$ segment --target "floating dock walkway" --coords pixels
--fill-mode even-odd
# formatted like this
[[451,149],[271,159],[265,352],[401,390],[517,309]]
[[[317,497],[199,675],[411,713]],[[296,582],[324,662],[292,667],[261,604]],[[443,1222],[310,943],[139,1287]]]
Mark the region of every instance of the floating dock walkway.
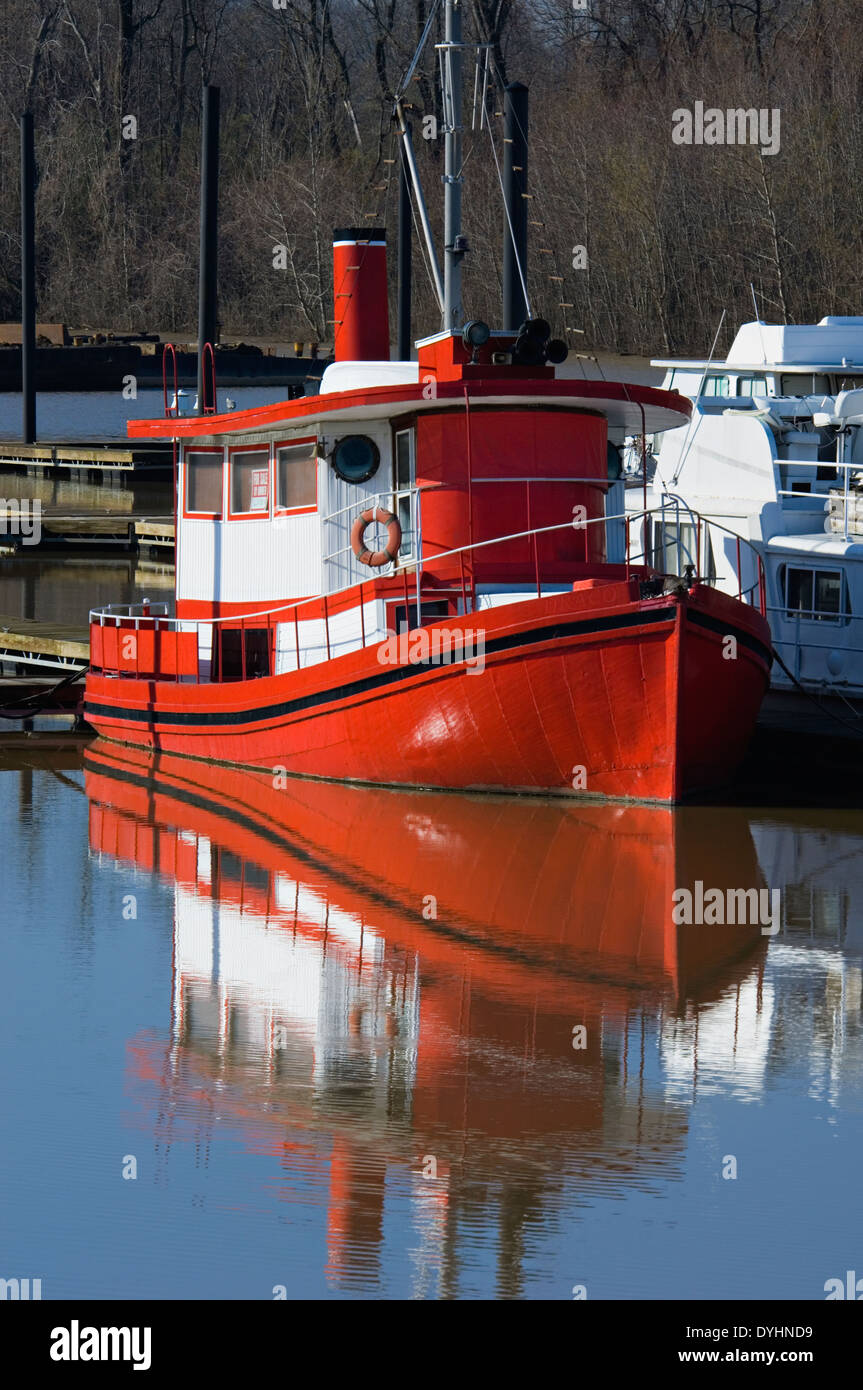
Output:
[[170,445],[143,442],[127,445],[114,442],[84,441],[77,443],[50,443],[23,444],[16,441],[0,440],[0,468],[21,469],[49,474],[66,471],[70,473],[118,471],[151,477],[171,475],[173,468],[173,451]]
[[89,633],[86,626],[69,626],[53,622],[43,622],[11,616],[0,615],[0,668],[37,668],[57,671],[59,675],[70,674],[77,668],[83,670],[89,662]]
[[175,526],[172,518],[130,517],[126,514],[65,516],[42,512],[39,518],[39,539],[34,543],[32,535],[32,518],[29,510],[19,512],[15,506],[16,499],[10,499],[6,511],[0,509],[0,552],[26,553],[57,547],[76,546],[81,548],[110,549],[136,554],[159,552],[167,558],[173,555],[175,544]]

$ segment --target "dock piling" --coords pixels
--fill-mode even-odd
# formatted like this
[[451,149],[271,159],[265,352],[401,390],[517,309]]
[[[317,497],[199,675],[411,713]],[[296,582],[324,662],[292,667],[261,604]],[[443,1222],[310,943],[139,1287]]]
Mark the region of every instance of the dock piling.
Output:
[[220,88],[207,84],[202,91],[202,123],[200,209],[199,308],[197,389],[198,394],[197,413],[203,415],[206,390],[204,356],[205,344],[215,348],[217,332],[218,197],[219,167],[219,126]]
[[22,443],[33,444],[36,439],[36,391],[35,368],[36,324],[35,250],[35,166],[33,120],[32,112],[27,111],[20,116],[21,163],[21,366],[22,392]]

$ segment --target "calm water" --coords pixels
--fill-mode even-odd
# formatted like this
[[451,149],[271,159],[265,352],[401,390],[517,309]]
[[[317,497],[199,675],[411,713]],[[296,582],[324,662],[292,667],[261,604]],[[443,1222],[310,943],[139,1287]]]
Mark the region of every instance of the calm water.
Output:
[[162,602],[172,602],[174,594],[174,569],[172,564],[139,560],[135,557],[87,558],[64,554],[32,559],[24,552],[14,556],[0,556],[0,613],[5,617],[18,617],[87,628],[89,609],[113,603],[134,603],[145,597]]
[[[160,418],[165,414],[162,389],[140,389],[135,400],[124,399],[121,391],[85,392],[39,392],[37,396],[37,436],[40,441],[127,440],[127,419]],[[230,398],[240,410],[286,399],[286,388],[275,386],[218,389],[217,397],[218,408],[224,411]],[[22,410],[20,393],[0,391],[0,439],[20,439]]]
[[[262,1298],[284,1285],[288,1297],[569,1298],[580,1283],[591,1298],[823,1298],[825,1280],[862,1266],[859,1160],[863,1138],[863,815],[857,812],[593,807],[349,789],[299,781],[274,790],[271,779],[94,744],[86,752],[0,753],[0,828],[5,848],[0,987],[4,1095],[0,1163],[2,1277],[42,1277],[44,1297]],[[756,928],[672,926],[671,893],[699,878],[707,885],[780,888],[781,930],[769,940]],[[733,1155],[737,1179],[721,1176]]]

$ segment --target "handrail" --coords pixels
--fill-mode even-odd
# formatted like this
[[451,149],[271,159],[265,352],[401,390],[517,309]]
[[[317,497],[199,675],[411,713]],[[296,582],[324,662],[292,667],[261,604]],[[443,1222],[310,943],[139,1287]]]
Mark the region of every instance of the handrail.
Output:
[[[452,481],[418,484],[403,488],[387,487],[378,492],[366,494],[363,499],[368,508],[375,509],[384,498],[420,500],[423,493],[443,490],[458,491],[464,488],[463,480],[457,479]],[[597,483],[597,477],[563,476],[550,478],[533,476],[514,476],[507,477],[473,477],[472,483],[518,484],[551,483]],[[322,519],[322,525],[333,523],[345,513],[355,513],[359,502],[355,499],[344,506],[326,514]],[[322,564],[328,564],[352,553],[350,542],[322,556]],[[414,531],[421,532],[421,516],[418,511]],[[408,563],[418,563],[422,568],[423,560],[405,557]],[[598,518],[597,520],[608,520],[616,518]]]
[[[419,484],[415,484],[407,488],[387,487],[378,492],[364,496],[361,500],[369,503],[372,498],[395,496],[419,495],[424,492],[442,490],[461,490],[464,486],[463,480],[455,479],[450,481]],[[472,480],[473,484],[492,483],[590,483],[595,484],[603,480],[595,476],[589,477],[558,477],[550,478],[531,476],[515,476],[503,478],[474,476]],[[322,519],[324,523],[332,521],[346,512],[356,512],[359,502],[355,499],[344,506],[326,514]]]
[[[247,665],[247,625],[272,633],[280,615],[293,615],[298,670],[303,662],[299,636],[299,615],[302,608],[314,607],[313,623],[323,622],[327,660],[334,654],[330,628],[331,599],[358,590],[362,647],[368,645],[365,615],[364,578],[330,593],[297,599],[273,608],[201,619],[168,618],[166,602],[156,605],[166,611],[157,615],[148,601],[140,605],[112,605],[90,612],[91,624],[114,626],[119,632],[127,624],[138,630],[152,626],[154,633],[165,630],[194,638],[194,671],[187,674],[197,683],[202,679],[201,633],[210,641],[210,680],[217,669],[216,680],[223,680],[221,663],[224,653],[223,632],[240,627],[241,680],[252,678]],[[521,539],[532,539],[538,599],[542,597],[542,583],[538,555],[538,536],[572,529],[585,531],[585,559],[588,555],[587,526],[623,520],[626,532],[626,564],[614,567],[624,570],[625,577],[663,573],[646,561],[650,534],[647,518],[658,511],[664,520],[665,508],[649,508],[642,512],[595,517],[529,529],[455,548],[435,555],[431,563],[458,556],[460,565],[463,613],[478,611],[474,567],[470,565],[470,582],[466,580],[464,557],[485,548]],[[748,540],[741,541],[757,560],[756,580],[744,590],[740,570],[741,537],[720,523],[698,517],[698,552],[693,576],[685,576],[688,583],[716,581],[698,576],[701,525],[723,532],[736,542],[738,559],[738,598],[755,606],[756,600],[762,616],[766,615],[766,580],[762,556]],[[416,582],[416,627],[422,627],[422,570],[419,562],[415,564]],[[134,671],[115,664],[104,670],[119,677],[139,677],[137,641],[133,649]],[[408,565],[400,567],[404,585],[405,623],[411,629],[411,599],[408,588]],[[632,522],[642,522],[642,551],[633,558],[631,544]],[[305,644],[302,652],[312,657],[307,666],[323,660],[323,647]],[[392,574],[385,580],[385,591],[398,595]],[[356,633],[346,639],[348,650],[356,650]],[[553,592],[560,592],[561,585],[554,584]],[[178,668],[174,679],[183,680]]]
[[[165,418],[171,418],[179,415],[179,396],[177,354],[174,344],[169,342],[163,346],[162,359],[163,401]],[[169,352],[173,366],[174,392],[174,403],[169,408],[167,389],[167,359]]]
[[[108,605],[103,608],[90,610],[91,621],[122,616],[132,617],[136,616],[149,617],[151,621],[163,620],[178,626],[178,630],[189,630],[188,624],[213,628],[224,624],[232,625],[245,620],[269,618],[278,614],[290,612],[317,601],[323,602],[322,594],[303,597],[272,608],[195,620],[157,618],[151,611],[149,615],[136,615],[132,610],[139,605]],[[576,523],[569,521],[548,526],[532,528],[435,553],[430,562],[435,564],[445,559],[516,540],[562,531],[579,530],[592,525],[604,525],[610,521],[622,520],[628,524],[655,514],[662,514],[663,508],[657,507],[643,511],[588,518]],[[743,543],[757,560],[759,572],[763,575],[763,559],[752,543],[718,522],[690,513],[706,524]],[[367,580],[356,581],[326,595],[328,600],[362,587]],[[644,559],[642,565],[634,566],[630,557],[629,567],[656,569]],[[751,594],[757,586],[757,581],[742,592]],[[118,613],[117,609],[126,609],[125,613]]]

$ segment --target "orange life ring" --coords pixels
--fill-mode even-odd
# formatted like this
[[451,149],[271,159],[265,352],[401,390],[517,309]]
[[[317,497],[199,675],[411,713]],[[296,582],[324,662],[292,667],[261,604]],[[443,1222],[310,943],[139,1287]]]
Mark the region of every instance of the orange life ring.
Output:
[[[351,532],[351,545],[354,554],[361,563],[374,568],[380,567],[395,560],[398,554],[402,540],[402,530],[397,517],[392,513],[378,506],[377,510],[369,507],[354,520]],[[366,527],[374,521],[387,527],[388,542],[385,550],[372,552],[365,546],[364,537]]]

